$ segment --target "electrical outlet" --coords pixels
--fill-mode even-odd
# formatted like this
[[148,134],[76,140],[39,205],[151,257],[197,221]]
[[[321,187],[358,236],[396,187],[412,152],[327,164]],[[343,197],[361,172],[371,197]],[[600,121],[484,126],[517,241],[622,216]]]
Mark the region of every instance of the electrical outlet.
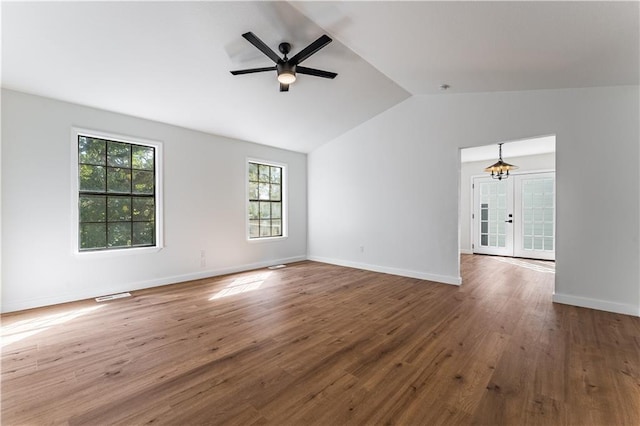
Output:
[[205,250],[201,250],[200,253],[200,263],[201,267],[205,267],[206,265],[206,252]]
[[364,246],[361,245],[359,248],[361,253],[364,253]]

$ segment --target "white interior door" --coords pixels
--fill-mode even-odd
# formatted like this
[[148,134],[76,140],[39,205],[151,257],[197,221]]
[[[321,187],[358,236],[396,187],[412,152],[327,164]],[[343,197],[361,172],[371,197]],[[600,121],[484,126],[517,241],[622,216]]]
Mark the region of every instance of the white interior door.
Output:
[[496,180],[486,176],[473,178],[474,209],[473,214],[473,253],[555,260],[555,172],[537,173],[512,175],[506,180]]
[[496,180],[489,177],[474,178],[474,192],[474,253],[508,256],[513,256],[513,193],[513,183],[512,179]]

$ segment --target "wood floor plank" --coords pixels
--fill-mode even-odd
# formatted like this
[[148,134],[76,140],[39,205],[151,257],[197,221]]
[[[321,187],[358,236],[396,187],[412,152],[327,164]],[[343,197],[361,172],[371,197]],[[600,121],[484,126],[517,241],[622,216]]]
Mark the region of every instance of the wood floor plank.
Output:
[[277,270],[258,270],[133,292],[131,297],[98,304],[85,301],[2,315],[1,402],[2,424],[135,425],[141,424],[316,425],[422,424],[561,425],[640,425],[640,318],[551,303],[554,263],[469,255],[461,256],[462,287],[306,261]]

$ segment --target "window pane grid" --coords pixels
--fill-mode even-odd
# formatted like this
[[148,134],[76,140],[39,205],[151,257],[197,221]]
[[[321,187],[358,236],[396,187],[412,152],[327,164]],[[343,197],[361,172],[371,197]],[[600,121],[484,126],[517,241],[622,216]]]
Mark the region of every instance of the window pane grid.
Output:
[[79,247],[81,251],[153,246],[156,244],[155,237],[155,147],[106,140],[79,135],[78,140],[79,188]]
[[249,236],[250,239],[274,237],[278,237],[283,235],[282,224],[282,167],[264,164],[249,162],[248,180],[249,188],[248,200]]

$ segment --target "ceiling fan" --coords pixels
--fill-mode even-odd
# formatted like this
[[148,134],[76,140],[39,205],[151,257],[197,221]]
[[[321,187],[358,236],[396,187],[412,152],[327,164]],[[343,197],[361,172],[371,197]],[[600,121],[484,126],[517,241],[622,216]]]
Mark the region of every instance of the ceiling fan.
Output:
[[281,58],[261,40],[250,31],[241,35],[247,40],[277,64],[275,66],[229,71],[234,75],[246,74],[277,70],[277,78],[280,84],[280,92],[287,92],[289,89],[289,85],[296,81],[296,73],[303,74],[332,79],[336,77],[337,73],[300,66],[299,64],[305,60],[332,41],[327,35],[323,35],[295,55],[291,58],[287,57],[292,45],[285,42],[279,44],[279,51],[285,56]]

